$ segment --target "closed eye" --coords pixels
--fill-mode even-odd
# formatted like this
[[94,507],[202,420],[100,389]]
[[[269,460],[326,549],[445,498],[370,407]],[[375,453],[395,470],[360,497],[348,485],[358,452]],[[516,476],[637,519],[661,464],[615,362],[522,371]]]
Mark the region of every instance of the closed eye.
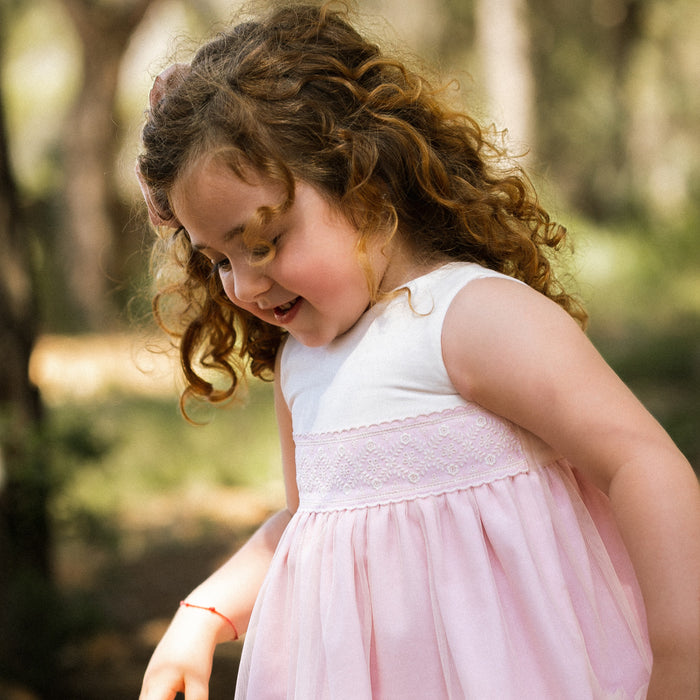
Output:
[[281,236],[281,234],[274,237],[269,241],[263,241],[252,246],[249,250],[249,254],[252,262],[259,264],[269,262],[273,259],[277,249],[277,245]]
[[274,247],[270,245],[257,245],[250,249],[250,255],[251,259],[255,261],[259,261],[263,259],[271,253],[274,249]]

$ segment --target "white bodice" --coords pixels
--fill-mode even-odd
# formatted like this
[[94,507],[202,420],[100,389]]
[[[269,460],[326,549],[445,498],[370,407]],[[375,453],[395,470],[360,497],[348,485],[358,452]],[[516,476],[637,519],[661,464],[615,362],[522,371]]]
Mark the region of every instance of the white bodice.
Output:
[[292,415],[294,434],[321,433],[365,426],[414,416],[430,414],[466,405],[448,377],[443,361],[441,339],[443,322],[447,311],[456,294],[472,280],[485,277],[504,276],[475,264],[457,262],[448,264],[407,283],[411,295],[400,291],[396,297],[371,307],[350,330],[327,346],[316,348],[305,347],[290,336],[283,350],[281,370],[281,386]]

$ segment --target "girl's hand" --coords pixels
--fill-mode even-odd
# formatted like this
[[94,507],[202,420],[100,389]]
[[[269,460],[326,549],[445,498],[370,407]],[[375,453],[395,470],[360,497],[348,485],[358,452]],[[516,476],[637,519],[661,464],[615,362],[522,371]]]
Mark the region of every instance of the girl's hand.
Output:
[[185,700],[207,700],[213,657],[217,643],[230,638],[230,628],[217,616],[204,611],[180,608],[167,631],[156,648],[146,670],[139,700],[173,700],[178,692],[185,694]]
[[[206,700],[216,644],[233,639],[232,623],[241,634],[247,628],[249,617],[274,551],[292,515],[289,509],[283,509],[267,520],[237,553],[186,597],[190,604],[214,605],[225,617],[194,607],[181,606],[154,652],[146,670],[139,700],[173,700],[178,692],[185,694],[185,700]],[[294,484],[293,474],[284,478],[290,484]],[[294,491],[291,502],[299,502]],[[293,445],[290,428],[288,445]]]

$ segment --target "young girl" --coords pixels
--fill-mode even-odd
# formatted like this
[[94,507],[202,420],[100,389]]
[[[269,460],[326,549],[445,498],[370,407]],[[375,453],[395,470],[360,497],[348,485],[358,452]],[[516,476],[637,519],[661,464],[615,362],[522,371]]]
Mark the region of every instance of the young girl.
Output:
[[[167,283],[155,303],[160,322],[179,338],[188,395],[219,402],[232,396],[244,371],[274,378],[288,507],[265,523],[244,547],[185,599],[147,668],[141,698],[206,698],[214,645],[246,633],[236,698],[523,699],[648,698],[698,699],[699,500],[697,479],[672,442],[596,353],[580,329],[585,314],[559,284],[548,260],[566,234],[540,207],[522,172],[504,172],[499,155],[472,119],[450,110],[432,86],[357,34],[344,15],[327,7],[289,6],[234,27],[204,46],[189,65],[175,64],[155,81],[137,170],[153,221],[181,277],[161,272]],[[221,370],[228,382],[212,384],[200,368]]]

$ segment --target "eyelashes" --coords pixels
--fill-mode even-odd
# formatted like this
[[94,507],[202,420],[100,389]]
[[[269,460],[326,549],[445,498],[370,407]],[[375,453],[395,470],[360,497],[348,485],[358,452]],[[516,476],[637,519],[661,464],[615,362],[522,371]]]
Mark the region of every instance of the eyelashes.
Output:
[[227,271],[231,269],[230,261],[226,258],[216,261],[211,261],[212,268],[211,273],[212,275],[219,274],[223,271]]

